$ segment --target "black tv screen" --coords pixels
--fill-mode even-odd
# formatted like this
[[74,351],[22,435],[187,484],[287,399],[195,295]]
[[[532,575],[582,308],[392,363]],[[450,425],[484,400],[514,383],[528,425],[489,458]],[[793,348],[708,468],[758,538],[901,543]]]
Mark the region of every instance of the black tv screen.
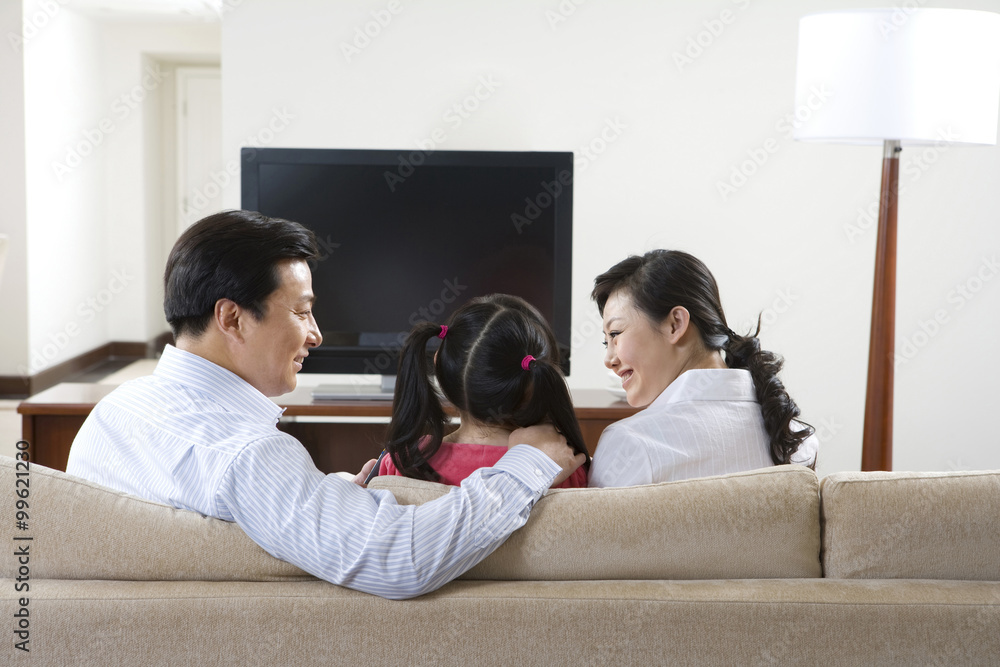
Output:
[[395,374],[399,348],[408,331],[419,321],[444,322],[455,308],[473,297],[500,292],[521,296],[538,308],[555,332],[568,374],[570,348],[573,160],[570,152],[418,151],[321,149],[242,149],[242,208],[299,222],[316,233],[322,255],[313,265],[314,313],[323,335],[323,344],[309,353],[304,372]]

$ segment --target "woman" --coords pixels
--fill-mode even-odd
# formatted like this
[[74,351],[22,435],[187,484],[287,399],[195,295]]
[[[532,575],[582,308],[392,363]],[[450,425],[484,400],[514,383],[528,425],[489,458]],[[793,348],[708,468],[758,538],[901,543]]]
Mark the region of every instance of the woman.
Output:
[[603,317],[607,366],[621,378],[629,405],[647,409],[608,427],[601,436],[590,470],[589,486],[626,486],[722,474],[797,462],[814,467],[818,443],[812,427],[794,420],[801,413],[777,377],[783,362],[779,356],[761,349],[757,334],[740,336],[728,328],[714,277],[700,260],[680,251],[654,250],[642,256],[631,256],[596,278],[592,295]]

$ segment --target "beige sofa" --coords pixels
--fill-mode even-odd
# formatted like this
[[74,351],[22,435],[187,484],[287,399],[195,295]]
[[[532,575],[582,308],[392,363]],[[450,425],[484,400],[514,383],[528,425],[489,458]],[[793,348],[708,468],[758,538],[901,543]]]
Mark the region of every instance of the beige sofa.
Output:
[[[261,551],[237,526],[118,493],[53,470],[30,466],[27,530],[16,530],[16,462],[0,458],[2,525],[10,537],[0,572],[3,607],[8,626],[26,625],[29,654],[14,647],[22,638],[8,632],[0,663],[49,665],[464,664],[524,665],[657,664],[1000,665],[1000,473],[839,473],[820,481],[810,469],[790,466],[727,476],[622,489],[552,491],[537,504],[527,525],[464,577],[431,594],[407,601],[389,601],[319,581]],[[422,502],[447,491],[447,487],[393,477],[372,484],[393,490],[400,502]],[[27,543],[31,555],[23,565],[12,554]]]

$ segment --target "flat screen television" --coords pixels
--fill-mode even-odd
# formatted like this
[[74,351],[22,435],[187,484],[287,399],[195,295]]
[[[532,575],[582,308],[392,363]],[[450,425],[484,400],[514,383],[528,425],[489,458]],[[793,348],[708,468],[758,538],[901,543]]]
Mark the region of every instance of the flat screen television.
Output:
[[395,375],[402,341],[417,321],[444,322],[455,308],[474,297],[498,292],[519,295],[534,305],[550,323],[559,344],[565,372],[569,372],[571,301],[573,156],[571,152],[438,151],[328,149],[244,148],[241,152],[242,208],[302,223],[318,236],[322,256],[313,264],[314,313],[323,336],[322,345],[310,351],[303,372]]

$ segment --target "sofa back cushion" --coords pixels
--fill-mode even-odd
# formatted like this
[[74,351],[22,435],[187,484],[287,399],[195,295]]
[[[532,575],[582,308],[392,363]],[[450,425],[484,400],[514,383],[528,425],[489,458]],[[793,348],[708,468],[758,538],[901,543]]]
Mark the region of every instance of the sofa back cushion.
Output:
[[1000,581],[1000,471],[932,473],[896,472],[837,473],[824,478],[821,486],[823,522],[823,563],[825,576],[833,578],[872,579],[890,578],[976,580]]
[[[819,486],[815,473],[805,468],[786,466],[747,473],[630,488],[552,490],[537,503],[527,524],[465,577],[476,579],[539,580],[604,579],[686,579],[820,577]],[[275,581],[312,578],[294,566],[273,558],[246,536],[238,525],[128,495],[48,468],[30,466],[29,531],[32,540],[31,576],[40,579]],[[422,503],[450,491],[452,487],[395,477],[378,479],[372,487],[390,488],[402,503]],[[15,460],[0,456],[0,488],[15,489]],[[14,503],[0,503],[0,522],[14,526]],[[0,559],[0,576],[12,577],[16,558]]]
[[[528,522],[492,554],[460,578],[499,580],[689,579],[820,577],[819,484],[814,471],[800,466],[783,466],[736,474],[624,488],[551,490],[537,503]],[[449,491],[451,487],[399,477],[378,477],[369,486],[391,490],[401,504],[420,504]]]
[[[19,533],[33,538],[30,560],[31,577],[40,579],[182,580],[219,581],[281,581],[313,578],[295,566],[274,558],[255,543],[235,524],[125,494],[56,470],[32,464],[28,472],[29,488],[28,530]],[[0,488],[14,489],[16,472],[14,459],[0,455]],[[0,519],[6,526],[14,526],[14,502],[0,503]],[[10,577],[16,566],[13,558],[0,559],[2,577]]]

